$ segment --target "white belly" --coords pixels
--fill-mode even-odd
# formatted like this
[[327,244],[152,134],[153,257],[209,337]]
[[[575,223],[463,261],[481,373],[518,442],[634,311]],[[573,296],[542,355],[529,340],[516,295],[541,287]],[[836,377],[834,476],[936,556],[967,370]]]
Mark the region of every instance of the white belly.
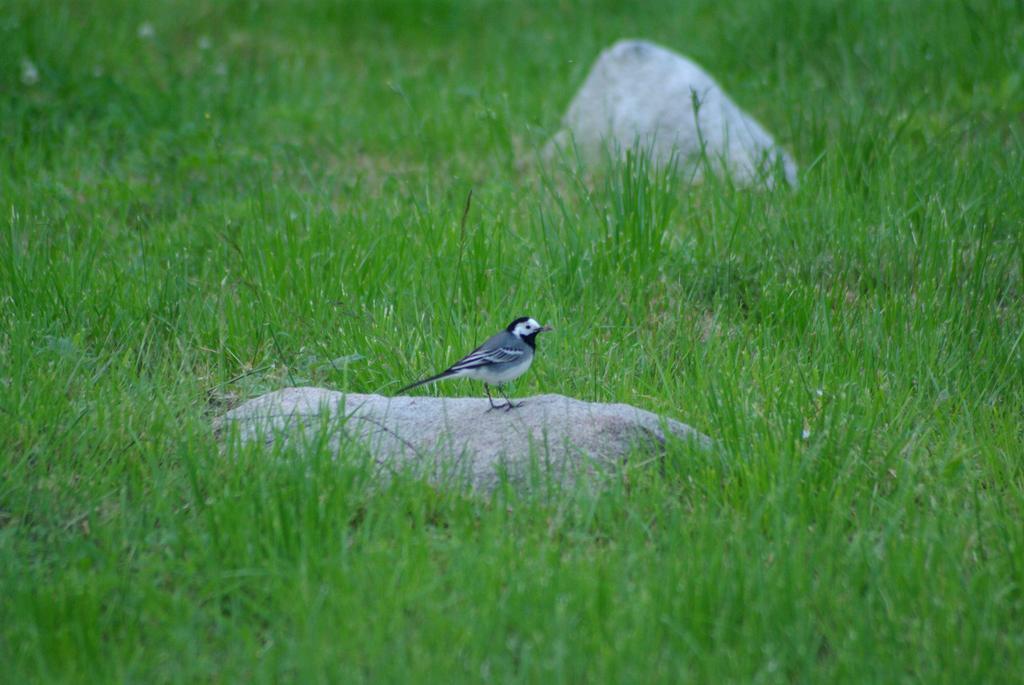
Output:
[[490,385],[500,385],[515,379],[527,371],[531,364],[533,355],[526,355],[524,359],[514,364],[505,364],[481,368],[469,369],[459,375],[463,377],[484,382]]

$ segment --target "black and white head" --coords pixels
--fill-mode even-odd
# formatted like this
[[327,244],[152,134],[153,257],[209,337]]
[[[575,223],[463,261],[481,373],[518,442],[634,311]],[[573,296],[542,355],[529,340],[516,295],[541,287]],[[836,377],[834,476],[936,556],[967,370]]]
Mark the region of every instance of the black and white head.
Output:
[[548,332],[553,329],[549,326],[543,326],[533,318],[529,317],[519,317],[511,322],[507,327],[507,331],[532,347],[535,347],[535,339],[538,333]]

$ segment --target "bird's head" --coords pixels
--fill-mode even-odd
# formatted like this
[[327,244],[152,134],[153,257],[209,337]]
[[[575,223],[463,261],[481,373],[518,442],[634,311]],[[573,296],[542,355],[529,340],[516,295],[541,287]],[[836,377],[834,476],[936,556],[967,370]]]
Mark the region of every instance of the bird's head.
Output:
[[519,317],[511,322],[507,327],[507,331],[532,346],[533,346],[537,334],[554,330],[549,326],[543,326],[534,319],[530,317]]

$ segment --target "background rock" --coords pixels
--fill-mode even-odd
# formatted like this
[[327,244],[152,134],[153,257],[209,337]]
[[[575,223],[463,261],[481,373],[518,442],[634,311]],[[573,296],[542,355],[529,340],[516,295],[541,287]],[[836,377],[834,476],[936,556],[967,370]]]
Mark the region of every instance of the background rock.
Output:
[[558,395],[542,395],[525,399],[523,406],[511,411],[489,410],[486,398],[385,397],[306,387],[284,389],[255,398],[228,412],[215,426],[221,431],[237,426],[242,441],[308,438],[327,429],[333,451],[349,440],[368,449],[377,463],[386,468],[407,466],[423,469],[428,477],[467,479],[477,488],[492,489],[504,473],[514,481],[525,479],[534,467],[558,479],[596,472],[603,465],[619,464],[634,448],[660,450],[666,441],[663,428],[678,438],[693,439],[706,447],[710,439],[686,425],[625,404],[588,403]]
[[785,179],[791,186],[797,183],[797,167],[793,160],[758,123],[737,106],[707,72],[685,57],[650,42],[635,40],[619,41],[601,53],[563,118],[563,127],[548,143],[543,154],[549,159],[559,154],[570,154],[574,144],[584,163],[600,162],[607,153],[619,157],[630,147],[648,151],[657,165],[676,160],[685,180],[696,181],[703,176],[702,149],[706,151],[708,163],[716,173],[728,172],[738,184],[751,184],[762,179],[769,187],[773,184],[780,166]]

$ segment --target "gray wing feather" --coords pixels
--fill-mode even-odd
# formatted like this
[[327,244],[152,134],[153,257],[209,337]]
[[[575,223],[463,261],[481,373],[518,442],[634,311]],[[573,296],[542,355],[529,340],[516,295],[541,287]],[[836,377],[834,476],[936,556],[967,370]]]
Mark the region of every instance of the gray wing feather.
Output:
[[493,348],[479,348],[465,357],[450,368],[451,372],[475,368],[488,365],[515,362],[523,357],[525,350],[502,346]]

